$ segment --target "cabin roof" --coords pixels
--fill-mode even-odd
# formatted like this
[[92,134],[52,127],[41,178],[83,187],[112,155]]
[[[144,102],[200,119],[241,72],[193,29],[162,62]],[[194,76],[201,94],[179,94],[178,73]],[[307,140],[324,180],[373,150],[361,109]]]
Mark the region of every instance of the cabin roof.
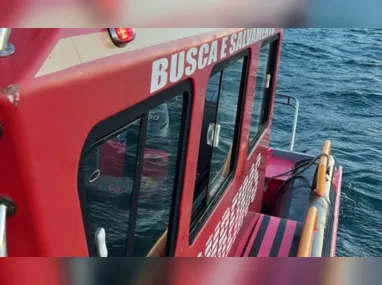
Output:
[[[7,58],[0,60],[0,69],[10,71],[1,75],[0,82],[0,87],[5,87],[11,84],[19,83],[26,78],[32,79],[51,74],[90,62],[119,55],[126,55],[123,60],[128,57],[128,65],[135,64],[141,61],[152,59],[158,56],[169,55],[173,52],[192,47],[244,30],[243,28],[137,28],[135,39],[122,48],[116,46],[112,41],[107,29],[95,29],[82,28],[78,29],[13,29],[11,34],[10,41],[16,48],[16,52]],[[134,56],[127,56],[134,53]]]

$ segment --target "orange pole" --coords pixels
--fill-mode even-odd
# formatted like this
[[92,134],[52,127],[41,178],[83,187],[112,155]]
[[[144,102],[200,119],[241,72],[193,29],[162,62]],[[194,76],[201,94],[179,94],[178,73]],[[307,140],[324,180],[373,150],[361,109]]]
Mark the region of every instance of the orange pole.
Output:
[[167,230],[166,230],[151,249],[147,256],[148,257],[161,257],[165,252],[167,240]]
[[317,209],[318,208],[314,207],[309,208],[309,209],[305,219],[305,222],[303,228],[301,237],[297,254],[297,257],[308,257],[311,255],[311,251],[313,242],[314,233],[317,227],[317,222],[318,214]]
[[322,155],[320,159],[317,175],[317,186],[316,193],[321,197],[325,196],[324,195],[326,178],[326,174],[328,165],[328,157],[330,156],[331,152],[331,142],[327,139],[324,143],[322,150],[322,153],[327,155]]

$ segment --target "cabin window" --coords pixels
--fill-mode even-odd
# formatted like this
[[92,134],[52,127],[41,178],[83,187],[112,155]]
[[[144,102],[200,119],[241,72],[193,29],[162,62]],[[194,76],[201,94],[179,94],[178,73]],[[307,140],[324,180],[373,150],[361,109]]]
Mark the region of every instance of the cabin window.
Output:
[[133,256],[145,256],[166,231],[168,229],[175,178],[176,171],[179,140],[181,132],[181,127],[183,100],[183,96],[176,96],[169,101],[160,105],[149,112],[149,120],[146,135],[142,177],[138,202],[138,207],[136,219],[136,226],[134,234]]
[[109,256],[125,256],[127,243],[126,245],[128,231],[133,188],[135,177],[138,154],[139,134],[140,127],[142,120],[139,119],[127,125],[127,126],[117,133],[106,138],[98,145],[92,148],[89,153],[85,156],[83,163],[83,180],[86,191],[91,236],[95,237],[98,230],[104,228],[106,232],[106,240]]
[[250,152],[253,148],[257,141],[257,140],[265,129],[268,123],[271,105],[271,97],[273,92],[272,83],[274,73],[277,44],[277,41],[273,40],[272,42],[267,42],[263,43],[258,59],[258,65],[256,77],[256,81],[251,123],[249,138],[249,146],[248,151]]
[[206,92],[203,120],[198,159],[197,174],[194,192],[194,200],[192,213],[191,230],[191,237],[196,234],[202,222],[208,215],[223,193],[232,177],[235,169],[238,147],[238,141],[240,129],[247,72],[247,50],[231,59],[215,66],[209,79]]
[[95,257],[100,244],[95,237],[101,228],[106,232],[106,244],[109,257],[132,256],[142,257],[148,255],[154,247],[161,255],[170,255],[174,248],[172,243],[175,239],[175,232],[172,226],[177,216],[177,205],[179,200],[183,177],[186,135],[188,131],[189,97],[191,85],[185,83],[177,87],[144,102],[102,122],[93,129],[85,145],[80,165],[79,178],[79,186],[81,202],[90,255]]

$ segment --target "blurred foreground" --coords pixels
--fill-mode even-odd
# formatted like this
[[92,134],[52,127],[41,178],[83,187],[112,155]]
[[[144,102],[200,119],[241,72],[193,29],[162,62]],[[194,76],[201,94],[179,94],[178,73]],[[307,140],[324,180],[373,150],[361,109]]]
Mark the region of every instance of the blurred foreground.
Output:
[[125,259],[73,259],[33,258],[8,258],[0,261],[1,285],[33,285],[37,284],[62,285],[107,285],[150,284],[180,284],[184,285],[193,284],[209,285],[216,284],[281,284],[285,285],[300,284],[321,284],[330,285],[345,284],[349,285],[368,284],[381,284],[382,276],[377,258],[359,259],[237,259],[202,259],[190,258],[166,259],[166,262],[162,259],[129,258]]
[[380,14],[382,4],[381,0],[368,0],[364,1],[346,0],[331,1],[327,0],[272,0],[268,1],[252,0],[233,1],[225,0],[197,0],[193,1],[179,0],[163,0],[159,1],[145,0],[52,0],[48,1],[40,0],[2,0],[0,4],[0,23],[7,27],[79,27],[83,28],[113,26],[152,27],[260,27],[268,26],[289,27],[382,27],[382,18]]

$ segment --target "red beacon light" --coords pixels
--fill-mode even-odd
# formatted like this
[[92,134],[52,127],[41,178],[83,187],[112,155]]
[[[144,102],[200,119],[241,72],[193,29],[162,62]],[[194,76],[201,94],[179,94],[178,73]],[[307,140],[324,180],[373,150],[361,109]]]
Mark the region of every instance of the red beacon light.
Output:
[[132,41],[135,37],[135,29],[133,28],[109,28],[108,30],[111,38],[113,42],[116,46],[121,47],[125,46],[127,43]]

